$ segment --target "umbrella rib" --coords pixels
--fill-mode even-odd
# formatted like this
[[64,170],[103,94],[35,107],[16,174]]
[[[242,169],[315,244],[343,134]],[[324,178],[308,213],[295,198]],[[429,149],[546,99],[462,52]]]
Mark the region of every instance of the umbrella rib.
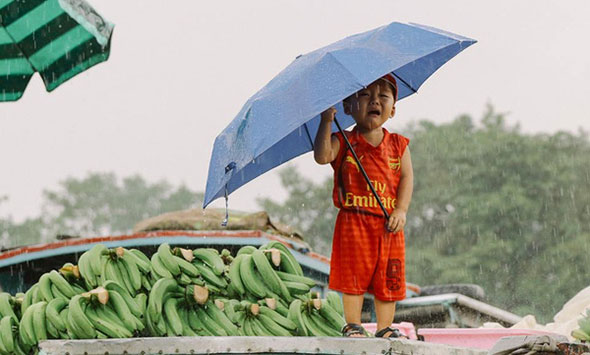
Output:
[[313,151],[313,141],[311,137],[311,135],[307,126],[307,123],[303,123],[305,124],[303,125],[305,129],[307,136],[310,142],[310,144],[312,148]]
[[396,79],[398,79],[406,86],[411,90],[414,92],[412,93],[417,93],[417,90],[415,89],[403,79],[398,75],[393,72],[392,73]]

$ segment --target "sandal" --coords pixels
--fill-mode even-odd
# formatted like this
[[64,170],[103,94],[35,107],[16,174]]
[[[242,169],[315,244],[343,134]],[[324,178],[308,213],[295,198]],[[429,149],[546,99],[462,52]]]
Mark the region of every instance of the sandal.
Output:
[[401,332],[400,330],[396,328],[387,327],[382,329],[375,333],[375,337],[386,337],[385,334],[390,331],[389,337],[388,335],[387,338],[404,338],[408,339],[408,337],[402,333]]
[[342,331],[342,335],[345,337],[350,337],[356,335],[362,335],[362,337],[367,337],[367,335],[366,331],[360,324],[352,323],[348,323],[343,327]]

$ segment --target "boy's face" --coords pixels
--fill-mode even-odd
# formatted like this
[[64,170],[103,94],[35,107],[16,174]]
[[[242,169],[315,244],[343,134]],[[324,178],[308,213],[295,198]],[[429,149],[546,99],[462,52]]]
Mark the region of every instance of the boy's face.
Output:
[[377,80],[366,88],[359,91],[350,97],[343,103],[345,113],[353,117],[358,127],[362,131],[369,131],[381,127],[389,118],[394,116],[395,112],[394,102],[394,95],[391,86],[383,80]]

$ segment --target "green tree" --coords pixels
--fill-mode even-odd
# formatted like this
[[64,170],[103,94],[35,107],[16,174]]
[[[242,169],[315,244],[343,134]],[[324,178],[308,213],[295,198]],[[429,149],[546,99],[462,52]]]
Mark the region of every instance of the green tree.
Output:
[[15,223],[10,219],[0,219],[0,235],[4,247],[50,241],[58,235],[87,236],[129,233],[137,222],[163,213],[197,206],[202,203],[203,194],[192,191],[183,185],[175,187],[164,181],[149,183],[139,176],[132,176],[119,179],[112,173],[90,173],[84,179],[68,178],[60,182],[58,190],[44,190],[41,216],[28,219],[21,223]]

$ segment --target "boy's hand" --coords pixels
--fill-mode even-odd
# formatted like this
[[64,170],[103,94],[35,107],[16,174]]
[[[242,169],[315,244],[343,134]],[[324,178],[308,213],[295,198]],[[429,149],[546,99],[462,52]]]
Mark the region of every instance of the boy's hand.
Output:
[[330,122],[334,121],[334,118],[337,111],[335,108],[336,107],[331,107],[321,113],[321,120]]
[[406,214],[403,210],[397,209],[395,209],[390,216],[390,217],[387,223],[387,227],[388,231],[395,233],[401,231],[404,227],[406,223]]

